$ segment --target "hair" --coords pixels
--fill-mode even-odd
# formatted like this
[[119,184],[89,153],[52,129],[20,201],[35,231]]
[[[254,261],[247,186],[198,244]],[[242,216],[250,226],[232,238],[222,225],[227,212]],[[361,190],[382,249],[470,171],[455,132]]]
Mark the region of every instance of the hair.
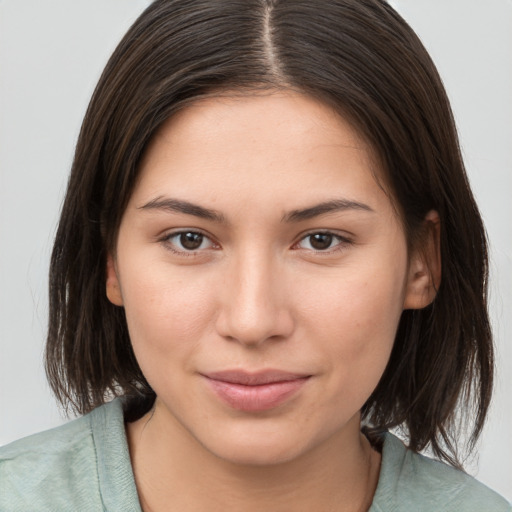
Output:
[[362,418],[374,431],[399,427],[407,434],[409,447],[417,452],[429,446],[435,455],[460,468],[457,445],[459,429],[469,427],[468,446],[472,451],[483,426],[491,396],[493,371],[493,346],[487,310],[487,241],[481,218],[466,177],[452,112],[440,78],[422,43],[405,21],[383,0],[155,0],[134,23],[109,60],[91,100],[80,133],[51,258],[49,327],[46,351],[46,371],[54,393],[63,405],[84,414],[115,396],[140,397],[144,413],[156,397],[137,364],[131,345],[124,310],[109,303],[105,291],[107,254],[115,249],[120,221],[135,184],[143,152],[163,122],[188,105],[203,98],[231,92],[242,94],[291,88],[331,106],[352,123],[374,151],[399,208],[409,244],[420,239],[426,213],[433,208],[439,213],[442,280],[433,304],[421,310],[405,310],[401,316],[390,360],[378,386],[362,408]]

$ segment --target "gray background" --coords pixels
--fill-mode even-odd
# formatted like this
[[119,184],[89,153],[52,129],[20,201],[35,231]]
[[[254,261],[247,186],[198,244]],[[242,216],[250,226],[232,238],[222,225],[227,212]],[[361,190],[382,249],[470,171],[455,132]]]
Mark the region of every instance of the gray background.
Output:
[[[64,421],[48,390],[41,364],[47,313],[47,269],[52,240],[80,123],[94,86],[109,55],[129,25],[149,2],[145,0],[0,0],[0,444],[59,424]],[[469,471],[512,501],[512,324],[512,200],[512,1],[505,0],[394,0],[393,4],[419,34],[436,62],[452,100],[470,178],[486,222],[492,249],[491,310],[497,345],[498,374],[495,397],[489,422],[480,445],[479,456],[470,461]]]

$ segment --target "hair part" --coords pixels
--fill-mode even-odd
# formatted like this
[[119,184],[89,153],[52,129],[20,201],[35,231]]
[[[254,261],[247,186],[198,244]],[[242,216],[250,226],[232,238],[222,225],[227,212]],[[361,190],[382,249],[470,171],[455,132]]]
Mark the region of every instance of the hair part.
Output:
[[243,94],[290,88],[324,102],[351,122],[373,150],[402,219],[410,247],[421,245],[425,214],[433,209],[440,213],[442,280],[435,300],[427,309],[403,311],[391,357],[379,384],[362,409],[363,419],[376,431],[400,426],[407,433],[410,448],[417,451],[429,446],[437,456],[458,467],[457,407],[470,411],[466,420],[470,428],[469,449],[473,447],[483,427],[491,396],[493,373],[493,347],[487,311],[487,244],[482,221],[467,180],[449,102],[434,65],[415,33],[385,1],[377,0],[155,0],[128,31],[109,60],[91,100],[80,133],[51,258],[49,327],[46,351],[46,367],[49,383],[61,403],[83,414],[116,396],[129,396],[136,405],[132,418],[145,412],[156,396],[138,366],[131,345],[123,309],[108,302],[105,291],[107,253],[114,250],[121,219],[134,187],[143,153],[163,122],[195,101],[227,92]]

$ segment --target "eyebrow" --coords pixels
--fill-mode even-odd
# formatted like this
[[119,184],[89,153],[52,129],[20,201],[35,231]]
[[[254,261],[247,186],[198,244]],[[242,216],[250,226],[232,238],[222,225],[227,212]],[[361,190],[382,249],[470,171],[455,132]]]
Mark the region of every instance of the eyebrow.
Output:
[[[206,208],[186,201],[172,198],[161,197],[157,197],[137,209],[150,210],[160,210],[191,215],[207,220],[223,224],[227,223],[226,219],[223,214],[215,210]],[[350,210],[359,210],[373,212],[375,211],[369,206],[360,202],[343,199],[335,199],[302,209],[293,210],[285,214],[282,218],[282,222],[290,223],[303,221],[312,219],[318,216]]]
[[371,212],[375,212],[372,208],[366,204],[360,202],[343,199],[337,199],[328,201],[306,208],[294,210],[284,215],[282,220],[285,222],[298,222],[312,219],[318,216],[350,210],[359,210]]
[[145,210],[160,210],[191,215],[207,220],[225,224],[227,219],[219,212],[215,210],[206,208],[186,201],[170,198],[158,197],[137,208]]

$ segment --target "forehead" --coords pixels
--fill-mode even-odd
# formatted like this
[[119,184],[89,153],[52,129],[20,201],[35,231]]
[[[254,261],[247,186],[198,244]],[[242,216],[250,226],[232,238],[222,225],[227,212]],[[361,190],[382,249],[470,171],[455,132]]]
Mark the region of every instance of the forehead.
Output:
[[308,96],[288,91],[265,94],[234,96],[223,96],[199,100],[175,115],[162,126],[153,139],[143,159],[134,196],[156,196],[166,193],[192,195],[219,201],[226,197],[234,198],[244,189],[252,189],[253,194],[275,199],[284,202],[283,192],[291,201],[324,200],[327,193],[338,196],[346,193],[362,196],[376,196],[380,202],[386,194],[381,185],[380,172],[370,147],[351,124],[330,107]]
[[[264,147],[268,149],[276,143],[283,145],[284,141],[295,148],[306,139],[312,144],[321,145],[343,145],[369,152],[370,148],[354,127],[331,107],[309,96],[291,91],[285,90],[272,92],[262,92],[250,94],[224,94],[195,101],[170,118],[160,129],[153,138],[152,145],[160,144],[209,142],[213,138],[220,149],[219,136],[227,135],[231,144],[236,143],[238,147]],[[274,138],[277,130],[283,136],[278,139]]]

